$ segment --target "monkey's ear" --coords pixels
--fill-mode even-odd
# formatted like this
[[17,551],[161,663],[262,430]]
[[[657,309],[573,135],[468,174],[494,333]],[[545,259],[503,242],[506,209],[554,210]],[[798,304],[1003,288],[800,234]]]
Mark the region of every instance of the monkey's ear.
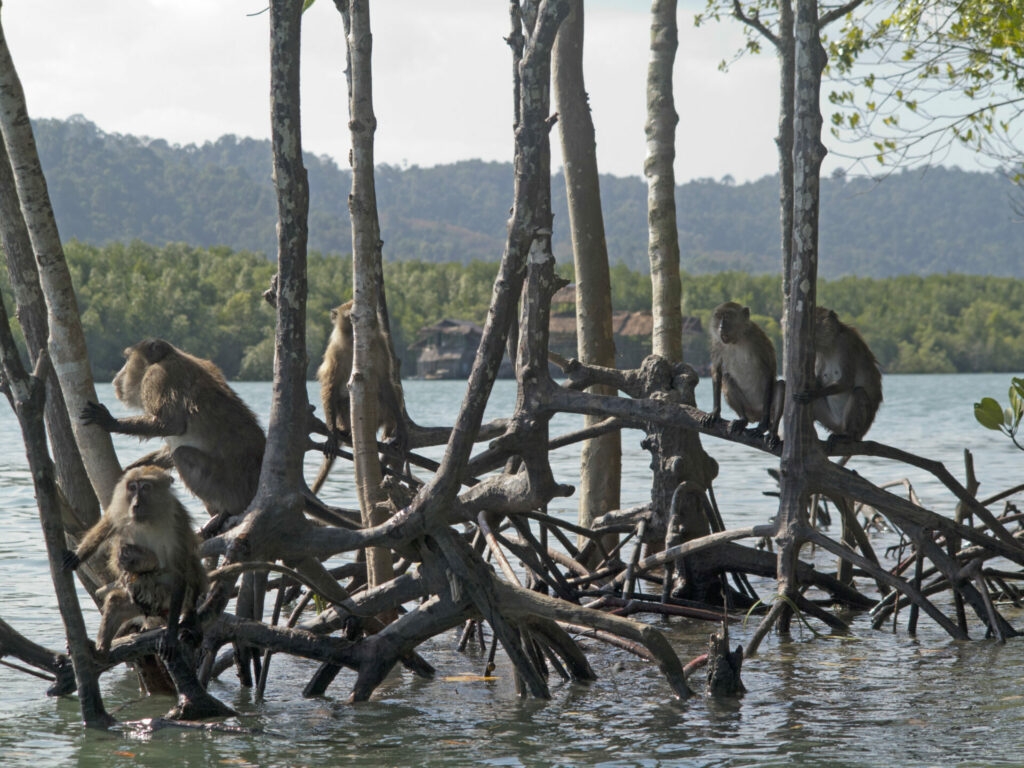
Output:
[[828,312],[828,315],[829,319],[838,321],[838,316],[834,310],[830,309]]
[[750,311],[749,307],[744,306],[742,310],[742,313],[745,320],[749,320],[750,315]]
[[167,342],[161,339],[153,339],[146,342],[143,347],[143,353],[147,361],[151,364],[161,361],[171,352],[171,345]]

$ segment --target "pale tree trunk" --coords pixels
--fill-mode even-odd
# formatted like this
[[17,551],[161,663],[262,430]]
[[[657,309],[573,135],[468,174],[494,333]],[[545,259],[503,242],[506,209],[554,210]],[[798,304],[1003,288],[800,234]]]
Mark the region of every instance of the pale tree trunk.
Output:
[[105,506],[121,473],[109,433],[98,426],[83,426],[76,417],[88,402],[97,399],[76,300],[31,128],[22,87],[14,66],[3,31],[0,26],[0,123],[16,181],[22,210],[29,232],[49,312],[49,351],[72,421],[72,428],[92,485],[101,503]]
[[299,91],[301,2],[294,0],[274,0],[271,5],[271,109],[273,160],[273,175],[277,199],[278,270],[276,288],[277,323],[275,340],[274,379],[267,442],[261,473],[259,497],[268,491],[293,493],[303,486],[302,463],[307,439],[308,399],[306,391],[307,356],[305,347],[307,280],[306,270],[308,183],[302,155]]
[[[674,107],[672,71],[678,42],[675,0],[653,0],[651,12],[651,53],[647,81],[647,116],[646,129],[648,152],[644,167],[648,183],[649,255],[650,259],[654,324],[651,351],[674,364],[682,364],[682,339],[680,261],[674,183],[675,131],[678,120]],[[712,532],[701,501],[717,471],[717,465],[703,450],[698,433],[692,430],[665,430],[651,429],[643,444],[652,454],[652,504],[658,530],[676,529],[664,538],[648,540],[648,553]],[[695,584],[687,578],[682,562],[676,565],[676,590],[689,594],[695,589],[713,593],[717,587]],[[680,403],[695,406],[693,388],[680,386],[671,396]],[[673,496],[680,501],[673,511]],[[682,486],[689,490],[684,493],[677,492]]]
[[[16,184],[4,144],[0,140],[0,235],[12,289],[17,305],[17,315],[24,333],[30,357],[33,367],[47,347],[48,328],[46,303],[40,285],[29,234],[19,204]],[[70,419],[57,378],[51,367],[46,379],[45,416],[59,487],[70,503],[63,508],[65,530],[78,539],[100,517],[99,505],[75,442]]]
[[[354,340],[353,368],[349,385],[354,466],[363,523],[367,528],[384,521],[387,512],[380,505],[382,472],[377,451],[378,403],[377,381],[371,366],[385,362],[372,360],[373,342],[379,332],[378,305],[380,290],[377,279],[381,272],[381,240],[376,205],[374,170],[374,137],[376,121],[373,111],[371,58],[372,48],[368,0],[350,0],[338,5],[345,19],[350,97],[349,107],[352,148],[352,188],[349,198],[353,243],[353,306],[351,314]],[[371,547],[366,552],[368,584],[372,587],[393,579],[391,552],[385,548]]]
[[[594,130],[583,76],[584,8],[582,0],[572,0],[570,15],[560,26],[553,53],[554,94],[558,115],[576,280],[576,317],[578,358],[585,363],[615,368],[610,277],[601,203]],[[579,493],[579,524],[589,528],[596,517],[619,506],[620,488],[621,439],[618,431],[582,442]],[[616,393],[614,387],[594,386],[586,391],[612,395]],[[586,416],[584,425],[589,427],[601,421],[600,417]]]
[[676,0],[653,0],[651,14],[651,53],[647,81],[647,121],[645,127],[648,151],[644,166],[644,172],[648,182],[649,255],[653,294],[652,308],[654,321],[652,352],[674,362],[682,361],[681,288],[680,284],[678,231],[676,221],[674,169],[675,147],[675,130],[678,118],[674,108],[672,72],[678,41],[676,14]]
[[[783,363],[783,376],[787,384],[787,394],[807,391],[813,383],[813,351],[818,253],[819,189],[820,168],[826,152],[821,140],[820,87],[826,56],[820,40],[817,0],[798,0],[795,33],[794,205],[793,256],[789,283],[791,287],[784,333],[788,340]],[[795,598],[797,586],[797,560],[809,526],[807,512],[809,495],[808,478],[827,459],[821,450],[808,407],[787,397],[783,419],[785,438],[781,460],[780,505],[776,525],[778,593],[790,600],[777,600],[748,645],[748,654],[755,652],[764,635],[775,621],[779,620],[784,630],[788,625],[788,607]]]
[[[776,47],[778,56],[780,76],[780,96],[779,129],[776,140],[779,156],[781,246],[782,262],[783,312],[781,323],[785,328],[791,289],[791,277],[793,254],[793,207],[794,189],[793,170],[795,62],[792,1],[788,0],[779,0],[779,29]],[[787,338],[783,335],[783,358],[786,352]]]
[[47,450],[43,420],[45,389],[45,380],[48,375],[49,359],[45,353],[41,354],[31,377],[25,370],[14,344],[5,307],[0,300],[0,357],[5,389],[20,423],[37,501],[52,578],[73,664],[83,720],[88,727],[104,728],[113,724],[114,720],[104,709],[98,681],[98,670],[95,666],[71,571],[64,568],[62,562],[65,545],[59,498],[54,478],[54,467]]

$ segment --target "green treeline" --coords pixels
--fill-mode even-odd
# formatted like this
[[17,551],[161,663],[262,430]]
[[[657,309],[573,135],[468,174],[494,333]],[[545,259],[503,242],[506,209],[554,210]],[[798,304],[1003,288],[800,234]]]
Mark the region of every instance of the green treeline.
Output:
[[[160,336],[193,353],[214,360],[230,379],[264,380],[271,378],[274,314],[262,297],[276,268],[259,253],[173,244],[160,249],[138,241],[97,247],[72,240],[65,246],[96,377],[107,381],[120,366],[122,349],[145,337]],[[859,328],[886,372],[1021,371],[1024,367],[1024,279],[947,274],[876,279],[848,277],[819,283],[819,303],[834,308],[843,320]],[[412,374],[415,364],[407,349],[419,329],[446,316],[484,323],[498,264],[476,261],[467,265],[405,261],[385,264],[386,289],[393,329],[405,372]],[[706,322],[712,309],[723,301],[734,300],[749,306],[778,345],[782,305],[778,277],[731,271],[704,275],[683,274],[683,312]],[[330,331],[329,309],[351,297],[351,262],[347,257],[310,255],[307,342],[312,377]],[[615,310],[650,310],[651,298],[650,277],[620,265],[612,269],[613,303]],[[691,364],[703,365],[707,346],[697,339],[689,347]],[[6,305],[13,308],[5,270],[0,276]],[[571,280],[571,264],[561,270]]]

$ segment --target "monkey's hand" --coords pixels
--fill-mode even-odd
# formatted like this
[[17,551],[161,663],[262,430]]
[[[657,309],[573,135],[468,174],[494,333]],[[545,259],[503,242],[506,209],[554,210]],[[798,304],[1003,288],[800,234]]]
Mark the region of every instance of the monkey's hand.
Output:
[[323,445],[323,452],[326,457],[332,457],[336,456],[339,448],[344,437],[339,430],[333,429],[329,429],[325,443]]
[[733,421],[730,425],[729,430],[730,434],[738,434],[742,432],[746,427],[749,422],[745,419],[741,418]]
[[838,448],[841,444],[853,442],[855,440],[848,435],[834,433],[829,435],[825,442],[825,452],[830,454]]
[[194,649],[199,647],[203,640],[202,630],[197,616],[195,612],[190,612],[183,617],[179,627],[179,637],[188,645]]
[[817,397],[817,392],[813,390],[806,390],[799,392],[794,392],[793,397],[794,401],[803,404],[809,403]]
[[79,418],[82,423],[88,425],[96,425],[108,431],[112,431],[117,422],[104,405],[88,401],[83,408]]
[[62,559],[62,568],[65,570],[70,570],[72,571],[77,569],[82,562],[76,552],[71,550],[65,550]]
[[164,662],[169,662],[176,657],[178,650],[178,643],[177,630],[168,629],[162,632],[158,641],[157,653]]
[[715,424],[721,419],[720,414],[720,409],[716,409],[711,412],[704,415],[701,420],[702,426],[709,427]]

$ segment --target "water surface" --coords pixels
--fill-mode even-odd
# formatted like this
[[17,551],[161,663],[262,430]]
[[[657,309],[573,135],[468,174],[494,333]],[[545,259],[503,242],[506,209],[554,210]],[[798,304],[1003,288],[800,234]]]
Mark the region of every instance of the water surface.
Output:
[[[80,725],[76,699],[46,699],[44,682],[0,665],[0,766],[128,766],[149,765],[564,766],[928,765],[1024,765],[1024,638],[999,646],[974,629],[971,643],[955,643],[922,616],[917,639],[907,637],[902,621],[896,632],[872,630],[866,617],[857,617],[852,639],[821,639],[797,624],[791,638],[768,637],[759,655],[743,666],[748,693],[740,702],[675,701],[657,669],[619,650],[582,640],[599,679],[591,685],[563,684],[553,677],[551,701],[519,700],[512,690],[508,664],[499,652],[495,683],[446,682],[443,677],[481,673],[485,660],[478,649],[459,655],[452,635],[437,637],[420,650],[439,669],[436,681],[422,681],[401,670],[392,674],[369,703],[345,704],[352,677],[343,672],[322,699],[302,699],[300,692],[316,665],[275,656],[265,700],[258,702],[228,674],[212,685],[213,692],[241,713],[237,723],[265,732],[246,736],[165,730],[144,738],[124,732],[88,734]],[[970,405],[985,394],[1004,399],[1010,375],[892,376],[885,378],[886,398],[870,437],[942,460],[962,481],[964,448],[974,452],[982,497],[1024,480],[1024,455],[1003,438],[975,424]],[[0,407],[0,619],[52,649],[65,647],[19,431],[9,407]],[[728,527],[764,522],[774,514],[773,482],[764,471],[775,463],[748,448],[704,440],[722,467],[715,491]],[[409,413],[422,424],[451,423],[463,397],[465,382],[407,382]],[[107,706],[122,721],[158,715],[170,708],[170,698],[140,698],[134,674],[122,667],[101,678]],[[877,483],[908,477],[925,504],[948,515],[955,501],[925,473],[881,460],[857,458],[850,465]],[[649,494],[649,455],[639,449],[640,432],[624,433],[623,507],[644,502]],[[684,660],[703,652],[709,625],[677,619],[668,624],[657,618]],[[334,503],[354,504],[350,468],[339,460],[324,495]],[[567,448],[552,456],[556,479],[572,484],[578,476],[578,452]],[[270,393],[268,384],[238,384],[237,389],[266,423]],[[498,381],[488,418],[509,414],[514,394],[514,382]],[[125,462],[155,447],[131,438],[117,438],[118,453]],[[574,498],[553,501],[553,513],[575,516]],[[552,435],[577,427],[581,417],[556,418]],[[95,632],[98,616],[84,596],[89,632]],[[109,385],[100,387],[100,398],[119,414]],[[709,406],[710,386],[698,386],[699,404]],[[1024,617],[1010,607],[1005,615],[1023,629]],[[307,478],[314,476],[319,459],[308,457]],[[736,626],[733,631],[739,642],[753,629]],[[881,534],[874,542],[879,552],[892,540]],[[186,500],[196,515],[204,514],[192,498]],[[819,559],[819,568],[835,567],[829,559]]]

